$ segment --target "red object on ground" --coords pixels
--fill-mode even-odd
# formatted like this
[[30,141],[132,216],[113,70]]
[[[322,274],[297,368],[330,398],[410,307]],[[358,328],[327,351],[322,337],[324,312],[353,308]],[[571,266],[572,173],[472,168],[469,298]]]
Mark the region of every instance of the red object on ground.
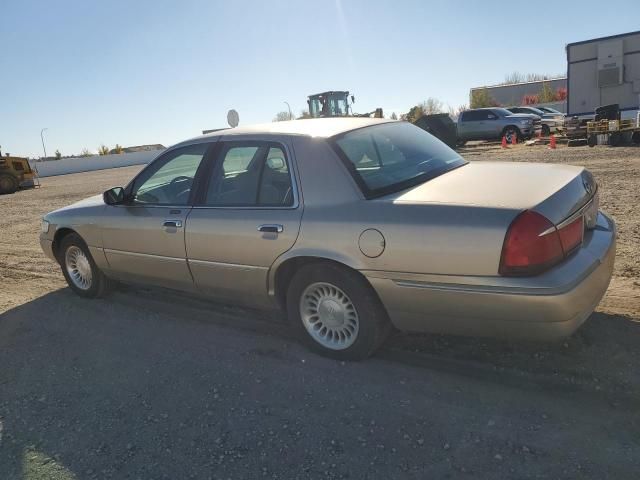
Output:
[[502,137],[501,146],[503,148],[507,148],[507,145],[506,136],[504,136]]
[[556,149],[556,139],[554,134],[551,134],[550,139],[549,149]]
[[511,143],[512,145],[516,145],[518,140],[517,139],[517,133],[514,132],[512,135],[511,139]]

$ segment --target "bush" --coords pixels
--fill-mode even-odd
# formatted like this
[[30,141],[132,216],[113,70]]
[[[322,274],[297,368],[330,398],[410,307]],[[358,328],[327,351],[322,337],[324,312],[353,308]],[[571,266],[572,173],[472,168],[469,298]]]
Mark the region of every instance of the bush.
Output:
[[478,108],[491,107],[496,107],[500,105],[492,98],[490,94],[486,88],[481,89],[473,90],[471,94],[470,105],[472,109]]

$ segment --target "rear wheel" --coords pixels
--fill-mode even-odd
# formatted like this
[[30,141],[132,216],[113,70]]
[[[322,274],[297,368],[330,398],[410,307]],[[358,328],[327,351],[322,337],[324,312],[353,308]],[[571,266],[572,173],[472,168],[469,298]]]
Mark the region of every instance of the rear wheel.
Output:
[[590,135],[588,138],[587,142],[589,147],[595,147],[597,144],[597,139],[596,135]]
[[521,140],[522,136],[520,131],[517,127],[513,126],[508,126],[504,128],[502,136],[505,137],[508,144],[512,144],[514,136],[517,140]]
[[614,147],[619,146],[622,142],[622,135],[619,133],[613,133],[609,135],[609,145]]
[[369,284],[356,273],[332,264],[317,263],[303,266],[294,275],[290,282],[287,294],[287,309],[289,320],[309,347],[322,355],[341,360],[360,360],[369,357],[383,342],[391,330],[391,325],[382,304]]
[[541,131],[542,135],[546,137],[550,135],[551,131],[549,126],[543,123]]
[[63,274],[70,288],[79,295],[86,298],[96,298],[104,296],[109,290],[111,284],[109,280],[96,265],[86,245],[80,236],[74,233],[65,236],[61,241],[58,256]]
[[0,194],[10,194],[16,192],[19,187],[18,180],[12,175],[6,174],[2,174],[0,177]]

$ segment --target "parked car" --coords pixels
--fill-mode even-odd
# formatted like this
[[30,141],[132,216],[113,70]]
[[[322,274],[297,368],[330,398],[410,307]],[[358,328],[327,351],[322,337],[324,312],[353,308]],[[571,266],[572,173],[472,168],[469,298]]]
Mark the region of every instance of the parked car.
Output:
[[548,113],[565,117],[565,114],[557,110],[550,107],[542,106],[537,106],[536,108],[546,113]]
[[511,143],[513,135],[516,135],[518,139],[531,138],[540,127],[540,117],[536,115],[526,114],[515,114],[503,108],[484,108],[462,111],[458,118],[457,127],[457,133],[460,144],[470,140],[492,140],[499,139],[503,137],[507,137],[507,142]]
[[512,112],[520,114],[520,113],[533,114],[539,116],[541,120],[541,134],[548,137],[551,133],[558,133],[564,131],[564,114],[559,114],[549,113],[535,107],[524,106],[517,107],[509,107],[506,109]]
[[598,190],[592,175],[580,166],[495,162],[469,162],[427,132],[406,122],[358,118],[334,118],[282,122],[220,131],[180,143],[163,152],[124,187],[115,187],[99,195],[46,214],[42,223],[41,245],[46,255],[59,263],[70,288],[80,296],[92,298],[106,294],[113,280],[161,286],[196,292],[227,302],[260,307],[279,307],[286,311],[291,327],[315,350],[340,359],[361,359],[375,352],[395,326],[398,330],[535,339],[555,339],[569,335],[587,319],[607,289],[613,268],[616,238],[614,221],[598,210]]

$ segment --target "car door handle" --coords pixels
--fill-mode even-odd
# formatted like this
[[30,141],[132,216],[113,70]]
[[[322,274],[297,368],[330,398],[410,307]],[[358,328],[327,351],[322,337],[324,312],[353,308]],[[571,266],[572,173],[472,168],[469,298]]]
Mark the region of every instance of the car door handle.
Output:
[[168,228],[181,228],[182,226],[182,221],[180,220],[165,220],[163,224],[163,227]]
[[258,231],[265,233],[282,233],[284,229],[283,225],[277,224],[263,224],[258,227]]

